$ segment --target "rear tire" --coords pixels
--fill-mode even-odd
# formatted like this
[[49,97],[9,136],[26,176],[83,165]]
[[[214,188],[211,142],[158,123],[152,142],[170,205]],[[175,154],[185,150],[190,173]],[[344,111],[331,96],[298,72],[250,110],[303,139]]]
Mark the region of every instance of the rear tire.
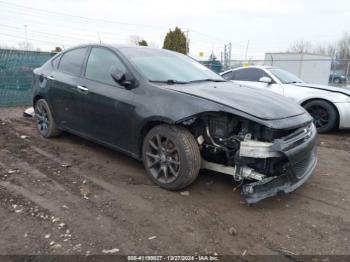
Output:
[[338,122],[338,115],[336,110],[333,105],[328,102],[321,100],[313,100],[309,102],[307,102],[304,106],[304,107],[310,114],[314,119],[314,123],[319,133],[325,133],[331,131],[335,129]]
[[148,175],[152,181],[161,187],[170,190],[179,190],[191,184],[197,178],[201,164],[201,158],[198,144],[190,132],[186,129],[180,127],[168,125],[159,125],[150,130],[144,139],[143,146],[143,162]]
[[46,138],[50,138],[55,137],[61,134],[62,131],[57,128],[50,109],[48,103],[43,99],[39,99],[35,104],[34,106],[35,116],[37,123],[37,127],[39,132],[42,137]]

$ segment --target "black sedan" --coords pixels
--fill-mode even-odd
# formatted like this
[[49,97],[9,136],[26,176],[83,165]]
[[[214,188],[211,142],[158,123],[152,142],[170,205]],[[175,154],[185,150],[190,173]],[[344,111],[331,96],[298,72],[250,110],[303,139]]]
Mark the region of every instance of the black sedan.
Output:
[[160,186],[170,190],[178,190],[191,184],[196,178],[201,168],[228,174],[242,184],[242,193],[250,204],[283,191],[287,193],[302,185],[312,174],[316,165],[316,131],[310,116],[302,107],[276,94],[251,88],[241,87],[225,80],[220,76],[185,55],[165,50],[137,47],[98,45],[83,45],[65,51],[55,56],[41,67],[34,70],[33,93],[33,101],[38,129],[41,135],[46,138],[57,136],[64,130],[123,152],[143,162],[150,179]]

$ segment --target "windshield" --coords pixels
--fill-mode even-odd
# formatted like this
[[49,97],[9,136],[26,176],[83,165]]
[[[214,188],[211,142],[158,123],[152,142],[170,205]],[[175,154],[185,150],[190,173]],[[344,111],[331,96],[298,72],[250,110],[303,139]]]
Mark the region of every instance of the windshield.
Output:
[[182,54],[160,49],[137,48],[129,47],[118,49],[125,55],[126,55],[131,62],[141,74],[149,80],[156,82],[179,83],[186,83],[196,81],[226,81],[223,78],[199,63],[187,56]]
[[275,76],[284,84],[301,83],[303,83],[303,80],[299,79],[298,77],[287,71],[277,68],[272,68],[268,70]]

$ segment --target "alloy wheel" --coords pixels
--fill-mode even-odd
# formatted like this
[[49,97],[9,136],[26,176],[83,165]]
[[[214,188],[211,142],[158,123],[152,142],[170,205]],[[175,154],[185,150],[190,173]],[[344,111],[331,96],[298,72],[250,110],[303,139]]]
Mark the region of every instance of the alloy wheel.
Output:
[[307,110],[310,114],[313,117],[316,128],[320,128],[328,124],[329,120],[329,114],[327,110],[321,106],[317,105],[314,105],[309,107],[308,106]]
[[180,167],[180,163],[179,152],[175,144],[168,136],[164,135],[157,134],[147,141],[145,154],[146,156],[146,165],[150,172],[152,176],[160,182],[166,184],[171,183],[176,180],[179,174]]
[[37,122],[37,126],[39,131],[43,136],[47,135],[47,134],[49,130],[49,119],[47,110],[44,104],[39,101],[36,105],[35,108],[35,115]]

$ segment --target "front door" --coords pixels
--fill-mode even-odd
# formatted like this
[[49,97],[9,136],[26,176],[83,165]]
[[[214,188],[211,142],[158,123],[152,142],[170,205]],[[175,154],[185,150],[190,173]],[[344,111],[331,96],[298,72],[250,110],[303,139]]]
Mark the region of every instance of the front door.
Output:
[[120,148],[125,149],[129,143],[127,140],[132,129],[132,122],[134,109],[133,104],[134,93],[130,90],[128,90],[114,81],[110,73],[115,69],[126,71],[125,66],[113,51],[103,47],[92,47],[86,65],[85,71],[83,75],[79,80],[79,102],[81,109],[81,116],[80,120],[84,134],[97,140],[111,144]]

